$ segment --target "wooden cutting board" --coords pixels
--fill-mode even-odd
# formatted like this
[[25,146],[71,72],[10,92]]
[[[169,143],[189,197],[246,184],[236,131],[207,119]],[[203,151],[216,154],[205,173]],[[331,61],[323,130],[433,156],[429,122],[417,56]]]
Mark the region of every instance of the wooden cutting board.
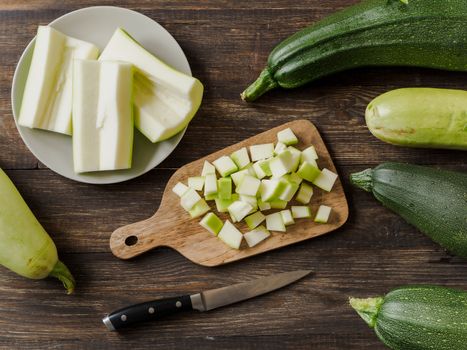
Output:
[[[193,262],[205,266],[216,266],[224,264],[315,237],[337,229],[345,223],[348,217],[348,206],[340,179],[337,179],[331,192],[326,192],[314,186],[314,193],[310,203],[313,219],[320,204],[329,205],[332,209],[330,218],[327,224],[319,224],[310,219],[298,219],[294,225],[288,226],[286,233],[272,232],[270,237],[253,248],[249,248],[244,241],[240,250],[232,249],[198,224],[201,218],[191,219],[189,215],[180,205],[180,198],[171,190],[178,181],[186,184],[188,177],[200,175],[205,160],[211,162],[223,155],[229,155],[233,152],[245,146],[264,143],[277,142],[277,132],[290,127],[297,136],[300,142],[295,147],[302,150],[309,146],[314,145],[319,156],[318,163],[320,168],[327,168],[337,173],[331,158],[317,129],[312,123],[306,120],[298,120],[280,126],[209,155],[186,165],[175,172],[168,182],[163,194],[160,206],[153,216],[145,220],[122,227],[113,232],[110,239],[110,247],[114,255],[122,259],[129,259],[157,247],[164,246],[171,247]],[[209,201],[212,211],[218,215],[222,220],[230,219],[228,213],[218,213],[214,201]],[[234,224],[244,233],[248,231],[247,225],[243,222]],[[291,205],[302,205],[291,201]]]

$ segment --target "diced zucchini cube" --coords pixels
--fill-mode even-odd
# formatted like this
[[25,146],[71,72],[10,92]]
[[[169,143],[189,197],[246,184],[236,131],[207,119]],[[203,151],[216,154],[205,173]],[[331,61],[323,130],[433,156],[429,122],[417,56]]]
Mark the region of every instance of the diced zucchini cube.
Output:
[[271,209],[285,209],[287,206],[288,203],[289,202],[277,199],[270,202]]
[[330,192],[338,176],[338,175],[331,171],[325,168],[323,168],[320,173],[312,182],[314,185],[328,192]]
[[261,184],[260,180],[250,175],[246,174],[243,178],[240,183],[236,188],[236,193],[252,196],[256,196],[257,193]]
[[247,225],[250,229],[254,229],[255,228],[259,225],[265,220],[265,216],[259,211],[248,216],[244,219]]
[[202,176],[198,176],[196,177],[189,177],[188,180],[188,186],[198,191],[202,191],[204,186],[205,178]]
[[291,172],[296,172],[300,163],[301,153],[301,151],[296,148],[292,146],[288,146],[287,149],[287,150],[291,152],[294,158],[294,165],[291,170]]
[[279,180],[280,179],[276,179],[264,180],[264,178],[261,182],[260,191],[260,195],[263,202],[270,202],[270,201],[278,199],[279,195],[284,191],[287,186],[287,183]]
[[268,230],[273,231],[286,232],[286,229],[280,213],[278,212],[279,213],[274,213],[266,216],[266,226]]
[[221,177],[225,177],[230,175],[238,170],[237,166],[231,158],[227,156],[222,156],[214,161],[213,163],[215,167],[221,176]]
[[274,150],[274,154],[277,155],[278,155],[283,152],[287,149],[287,147],[284,143],[280,142],[278,142],[275,147]]
[[290,182],[294,183],[298,185],[300,185],[300,182],[301,184],[303,180],[297,173],[293,172],[294,173],[287,174],[283,176],[284,179]]
[[253,168],[253,163],[250,162],[247,166],[242,169],[243,170],[248,170],[248,174],[252,176],[256,177],[256,173],[254,169]]
[[269,202],[263,202],[261,198],[259,198],[257,204],[258,202],[258,207],[260,211],[264,211],[272,209],[271,208],[271,206]]
[[269,161],[269,166],[273,177],[278,178],[292,171],[295,164],[296,159],[295,159],[293,154],[288,149],[280,154]]
[[311,211],[310,207],[306,206],[292,206],[291,209],[292,215],[294,219],[303,218],[310,218],[311,216]]
[[254,162],[260,160],[266,159],[272,157],[274,153],[274,144],[272,143],[267,143],[269,144],[264,144],[254,145],[250,146],[250,148],[251,160]]
[[235,201],[228,207],[228,211],[231,216],[233,221],[235,222],[239,222],[240,221],[246,216],[250,213],[253,208],[250,204],[242,201]]
[[314,221],[318,223],[327,223],[331,212],[331,207],[324,205],[320,205],[320,207],[319,207],[316,215]]
[[305,180],[310,181],[308,182],[313,182],[320,174],[321,173],[319,169],[306,161],[302,163],[297,172],[298,175]]
[[291,225],[295,223],[291,212],[288,208],[287,210],[282,210],[280,213],[285,226]]
[[234,181],[235,186],[238,186],[242,180],[244,175],[249,174],[249,173],[248,169],[245,169],[238,171],[230,175],[230,178],[231,176],[233,183]]
[[239,200],[239,198],[238,194],[234,194],[236,193],[232,194],[231,199],[224,199],[215,198],[216,207],[217,211],[221,213],[225,213],[228,212],[228,207],[234,202],[238,200]]
[[303,182],[300,186],[300,188],[296,198],[297,201],[303,204],[309,204],[310,201],[313,194],[313,189],[311,185],[307,185],[309,184]]
[[186,211],[190,211],[195,205],[197,203],[202,199],[198,193],[193,189],[189,188],[182,196],[180,200],[181,205]]
[[204,199],[202,199],[196,203],[189,211],[191,218],[196,218],[202,215],[203,215],[209,211],[210,211],[210,207],[209,206]]
[[301,156],[301,162],[307,161],[311,164],[314,164],[318,158],[318,156],[314,147],[315,146],[311,146],[302,151]]
[[218,185],[217,193],[217,197],[220,199],[230,199],[232,195],[232,179],[230,178],[221,178],[217,180],[217,187]]
[[184,184],[180,182],[178,182],[173,188],[172,190],[177,196],[182,197],[185,192],[190,188]]
[[206,197],[209,195],[216,194],[218,190],[217,187],[217,179],[215,174],[209,174],[205,176],[204,192],[204,196]]
[[268,158],[268,159],[258,161],[258,164],[263,171],[266,175],[267,176],[271,176],[272,174],[269,163],[272,158]]
[[293,145],[298,143],[298,139],[291,129],[289,128],[288,128],[278,132],[277,137],[278,141],[286,145]]
[[258,204],[256,196],[243,195],[239,195],[239,200],[250,204],[253,207],[252,212],[256,211],[258,208]]
[[237,165],[238,169],[242,169],[246,167],[250,162],[250,158],[246,147],[244,147],[232,153],[230,157],[235,163]]
[[200,225],[210,232],[211,233],[215,235],[218,235],[223,226],[223,222],[222,221],[218,216],[213,213],[207,213],[200,222]]
[[255,172],[255,176],[259,179],[262,179],[267,176],[266,174],[261,167],[260,168],[259,162],[255,162],[254,164],[253,162],[253,168]]
[[203,167],[202,171],[201,176],[205,176],[209,174],[215,174],[215,168],[212,164],[207,161],[204,161]]
[[249,247],[252,247],[256,245],[270,236],[270,232],[263,226],[262,225],[251,231],[244,234],[244,237]]
[[218,235],[218,238],[233,249],[239,249],[243,238],[242,234],[230,221],[226,220],[223,226]]
[[299,185],[293,182],[290,182],[285,179],[281,178],[280,181],[286,183],[286,186],[283,191],[279,196],[279,199],[287,202],[292,200],[293,197],[298,190],[299,189]]

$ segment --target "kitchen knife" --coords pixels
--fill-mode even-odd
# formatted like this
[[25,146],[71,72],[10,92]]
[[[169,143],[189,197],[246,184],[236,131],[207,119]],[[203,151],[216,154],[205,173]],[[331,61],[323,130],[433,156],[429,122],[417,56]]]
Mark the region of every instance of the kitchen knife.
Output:
[[312,271],[306,270],[298,270],[269,276],[246,282],[220,288],[205,291],[195,294],[155,300],[126,307],[113,312],[104,318],[103,322],[109,330],[114,331],[136,323],[159,319],[164,316],[188,310],[208,311],[220,307],[228,305],[261,295],[270,292],[288,285],[308,275]]

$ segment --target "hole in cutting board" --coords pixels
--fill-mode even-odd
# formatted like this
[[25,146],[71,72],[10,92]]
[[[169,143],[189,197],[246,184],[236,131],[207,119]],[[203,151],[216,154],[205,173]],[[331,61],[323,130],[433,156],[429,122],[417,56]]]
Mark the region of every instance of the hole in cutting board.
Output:
[[128,246],[132,246],[136,244],[138,242],[138,238],[136,236],[132,235],[133,236],[128,236],[125,240],[125,244]]

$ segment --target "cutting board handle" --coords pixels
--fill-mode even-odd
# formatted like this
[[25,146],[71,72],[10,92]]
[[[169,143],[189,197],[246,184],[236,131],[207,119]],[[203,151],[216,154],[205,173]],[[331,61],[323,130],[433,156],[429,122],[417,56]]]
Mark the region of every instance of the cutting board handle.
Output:
[[157,213],[154,216],[148,219],[124,226],[119,228],[112,233],[110,240],[110,247],[114,255],[121,259],[129,259],[156,247],[161,246],[167,246],[167,235],[164,234],[165,226],[160,224]]

